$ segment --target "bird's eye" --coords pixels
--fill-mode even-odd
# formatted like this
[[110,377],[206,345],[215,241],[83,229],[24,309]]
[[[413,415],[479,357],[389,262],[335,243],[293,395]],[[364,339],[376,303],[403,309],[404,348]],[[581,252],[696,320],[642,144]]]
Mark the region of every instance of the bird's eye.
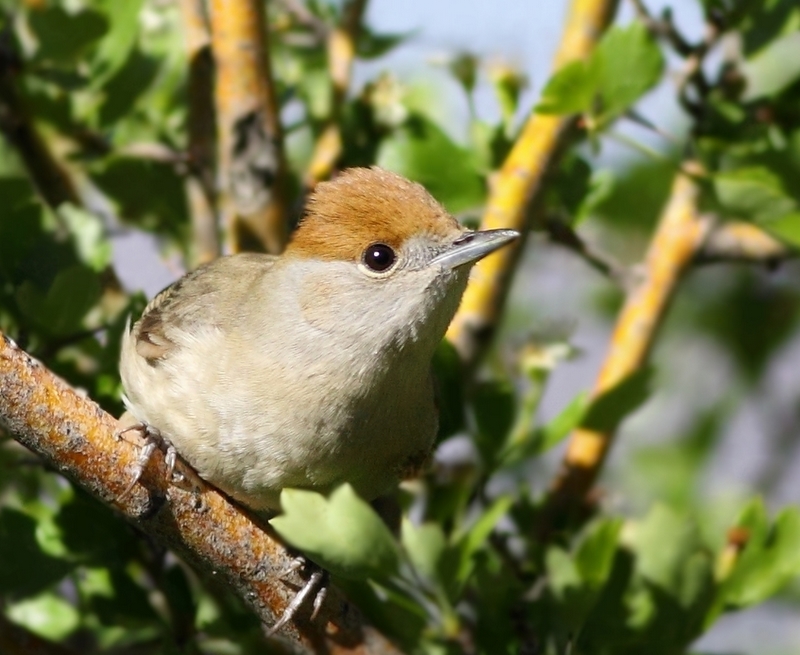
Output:
[[371,270],[377,272],[383,272],[389,269],[394,263],[396,259],[396,255],[393,249],[389,246],[383,243],[376,243],[369,246],[363,253],[363,263]]

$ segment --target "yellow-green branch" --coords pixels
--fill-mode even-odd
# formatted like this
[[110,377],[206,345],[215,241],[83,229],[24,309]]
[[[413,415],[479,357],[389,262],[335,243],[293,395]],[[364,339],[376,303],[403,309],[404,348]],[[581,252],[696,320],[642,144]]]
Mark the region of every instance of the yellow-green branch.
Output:
[[[523,237],[511,246],[498,251],[477,265],[458,312],[447,333],[447,338],[454,344],[467,368],[473,368],[490,342],[502,312],[507,292],[534,213],[540,206],[546,187],[545,179],[557,165],[562,148],[573,126],[574,117],[532,114],[492,184],[486,209],[481,222],[481,229],[512,228],[522,231]],[[616,0],[572,0],[566,25],[554,64],[555,71],[571,61],[588,57],[612,18],[617,4]],[[527,211],[531,205],[534,212]]]

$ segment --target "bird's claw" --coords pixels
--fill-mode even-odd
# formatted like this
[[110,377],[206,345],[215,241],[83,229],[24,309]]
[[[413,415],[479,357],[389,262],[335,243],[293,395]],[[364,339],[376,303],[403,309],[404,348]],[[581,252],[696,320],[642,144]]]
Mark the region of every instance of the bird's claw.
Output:
[[268,636],[274,635],[296,617],[301,607],[309,598],[313,597],[310,621],[316,619],[327,595],[328,576],[327,572],[304,558],[298,557],[293,560],[281,577],[302,567],[313,568],[312,572],[301,589],[296,594],[279,619],[268,631]]
[[116,499],[118,501],[126,497],[140,480],[146,467],[158,447],[165,451],[165,461],[167,468],[167,478],[174,483],[182,483],[185,478],[183,474],[176,472],[177,452],[173,445],[164,437],[156,427],[140,422],[120,429],[114,433],[115,439],[120,440],[129,432],[137,432],[145,440],[133,469],[132,479],[124,490]]

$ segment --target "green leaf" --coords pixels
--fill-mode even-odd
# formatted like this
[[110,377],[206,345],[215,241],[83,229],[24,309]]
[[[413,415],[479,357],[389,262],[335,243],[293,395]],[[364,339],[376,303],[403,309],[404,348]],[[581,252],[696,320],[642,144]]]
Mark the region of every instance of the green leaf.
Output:
[[108,20],[100,13],[89,9],[70,14],[60,6],[50,6],[29,13],[29,24],[39,44],[36,54],[37,59],[49,60],[63,64],[65,60],[72,60],[77,57],[93,43],[102,37],[108,29]]
[[709,615],[709,623],[725,609],[742,609],[762,602],[776,593],[800,573],[800,509],[793,507],[784,508],[777,516],[770,529],[766,524],[766,512],[761,501],[757,500],[749,505],[736,524],[748,533],[748,540],[734,567],[721,586],[714,607]]
[[47,555],[39,545],[37,537],[37,523],[31,516],[9,508],[2,508],[0,512],[0,592],[12,598],[24,598],[40,592],[62,579],[73,567],[72,563]]
[[575,397],[558,415],[545,425],[540,428],[535,451],[531,454],[540,454],[545,452],[557,445],[573,430],[580,424],[587,410],[589,397],[587,392],[582,392]]
[[94,85],[99,88],[124,65],[134,47],[138,41],[140,29],[139,16],[145,0],[126,0],[122,3],[118,0],[103,0],[104,10],[110,22],[110,29],[101,42],[95,58],[95,69],[92,76]]
[[462,537],[458,539],[454,545],[454,553],[455,575],[452,581],[456,583],[456,588],[462,587],[468,580],[474,568],[474,559],[502,517],[506,515],[513,502],[513,496],[502,496],[493,502],[481,515]]
[[55,640],[63,639],[76,630],[80,624],[80,615],[74,605],[52,592],[46,592],[36,597],[12,604],[6,610],[7,616],[13,621],[23,626],[32,632],[48,639]]
[[694,521],[664,505],[657,503],[635,530],[634,541],[637,558],[637,570],[646,580],[668,594],[682,607],[689,607],[697,601],[711,584],[711,555],[701,540],[698,528]]
[[547,549],[545,556],[545,565],[549,585],[556,597],[560,600],[564,599],[569,589],[576,589],[581,587],[581,575],[573,559],[567,551],[557,546],[552,546]]
[[787,194],[779,177],[766,167],[756,166],[721,172],[714,176],[714,187],[717,197],[730,218],[738,218],[760,222],[781,219],[798,209],[795,201]]
[[102,291],[98,276],[92,271],[82,266],[73,266],[59,272],[46,295],[42,294],[33,284],[27,281],[17,290],[17,302],[25,315],[48,334],[58,336],[66,336],[78,331],[82,326],[84,317],[100,298]]
[[662,53],[644,25],[637,21],[626,28],[614,27],[605,34],[588,61],[575,61],[564,66],[550,79],[542,93],[542,99],[536,109],[538,113],[553,114],[587,113],[592,115],[598,127],[612,120],[624,112],[659,81],[664,64]]
[[485,189],[476,158],[467,150],[458,145],[436,124],[417,116],[382,142],[377,155],[376,165],[401,174],[423,184],[450,212],[455,213],[480,206],[485,200]]
[[79,258],[93,270],[99,272],[106,268],[111,262],[112,252],[111,244],[107,238],[101,219],[93,214],[83,209],[67,203],[61,205],[58,209],[58,214],[66,224],[73,238]]
[[269,522],[287,542],[296,547],[318,564],[336,575],[358,579],[387,579],[397,571],[399,561],[397,544],[388,528],[371,507],[357,495],[349,483],[337,488],[328,499],[318,493],[296,489],[284,489],[281,494],[282,514]]
[[514,423],[516,404],[516,399],[513,387],[507,382],[495,382],[476,383],[472,396],[472,404],[474,415],[477,425],[477,432],[475,440],[483,462],[489,469],[494,466],[497,452],[502,448]]
[[374,59],[383,56],[400,45],[407,41],[417,33],[415,32],[393,33],[379,34],[369,29],[368,26],[362,26],[358,34],[356,42],[356,53],[359,58],[364,59]]
[[623,523],[621,519],[609,518],[598,521],[590,526],[580,543],[575,554],[575,564],[582,580],[591,588],[598,589],[604,584],[610,575]]
[[644,24],[639,21],[634,21],[626,28],[614,27],[608,31],[599,44],[593,57],[599,61],[598,91],[601,97],[600,116],[606,121],[623,113],[660,80],[664,64],[663,56],[660,49]]
[[404,517],[402,524],[401,535],[402,544],[412,563],[421,575],[431,581],[437,580],[439,576],[439,566],[446,547],[446,538],[442,529],[437,523],[427,522],[417,526],[407,518]]
[[764,225],[765,228],[779,238],[796,247],[800,248],[800,212],[794,212],[772,221],[770,221]]
[[454,347],[449,341],[443,340],[439,345],[434,355],[432,367],[434,375],[436,395],[436,404],[439,410],[439,419],[438,440],[440,441],[454,434],[464,427],[464,377],[461,359]]
[[122,66],[117,69],[113,76],[109,77],[102,89],[105,100],[100,107],[98,119],[101,127],[111,125],[119,121],[131,112],[137,100],[145,93],[155,80],[159,70],[159,62],[156,58],[143,54],[138,48],[134,47]]
[[583,61],[574,61],[564,66],[550,78],[542,92],[541,98],[535,109],[536,113],[547,114],[567,114],[589,112],[595,97],[599,84],[599,75],[595,68]]
[[592,403],[582,421],[581,427],[600,432],[612,432],[630,414],[640,407],[649,398],[653,372],[652,367],[647,367],[634,372],[597,398]]

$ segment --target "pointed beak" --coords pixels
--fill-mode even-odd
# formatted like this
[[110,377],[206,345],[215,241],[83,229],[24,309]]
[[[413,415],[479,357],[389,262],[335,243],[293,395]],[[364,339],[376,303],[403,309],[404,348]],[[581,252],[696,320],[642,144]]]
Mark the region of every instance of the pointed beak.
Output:
[[466,232],[456,239],[447,250],[437,256],[431,261],[431,265],[436,265],[446,268],[455,269],[461,266],[473,263],[514,240],[520,236],[519,231],[503,229],[495,229],[482,231],[470,231]]

